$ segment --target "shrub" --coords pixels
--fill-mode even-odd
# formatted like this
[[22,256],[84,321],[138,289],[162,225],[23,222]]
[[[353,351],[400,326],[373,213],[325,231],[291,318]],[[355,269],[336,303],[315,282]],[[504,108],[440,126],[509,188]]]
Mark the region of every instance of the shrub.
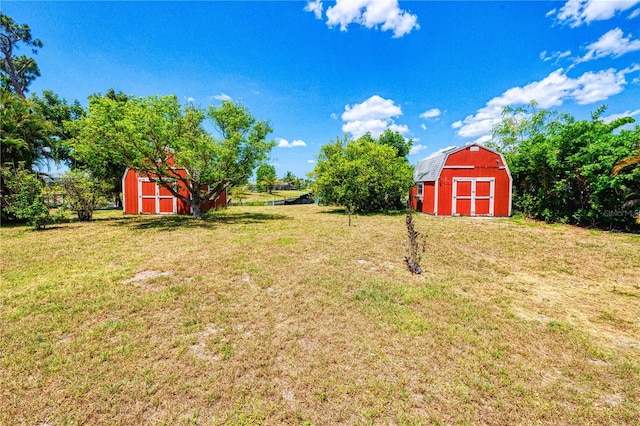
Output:
[[54,223],[63,218],[64,210],[59,210],[57,214],[52,216],[44,200],[42,192],[42,184],[37,175],[31,171],[27,170],[22,165],[16,168],[12,167],[2,167],[2,203],[3,211],[8,217],[23,220],[30,226],[36,230],[45,229],[47,225]]
[[77,213],[79,221],[90,221],[94,210],[99,207],[107,204],[107,200],[106,196],[109,191],[109,185],[93,177],[89,171],[75,170],[66,174],[62,179],[62,184],[65,194],[65,200],[69,208]]

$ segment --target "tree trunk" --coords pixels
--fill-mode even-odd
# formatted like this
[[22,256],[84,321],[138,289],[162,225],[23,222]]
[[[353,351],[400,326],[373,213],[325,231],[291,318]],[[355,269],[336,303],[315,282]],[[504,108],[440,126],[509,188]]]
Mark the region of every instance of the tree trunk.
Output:
[[202,217],[201,204],[197,202],[195,203],[192,202],[191,207],[193,219],[202,219]]

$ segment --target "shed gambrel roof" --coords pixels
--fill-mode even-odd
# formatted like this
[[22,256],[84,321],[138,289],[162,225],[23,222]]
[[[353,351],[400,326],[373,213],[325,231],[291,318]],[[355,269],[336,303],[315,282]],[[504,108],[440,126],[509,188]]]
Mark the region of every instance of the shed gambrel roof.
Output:
[[439,151],[420,161],[414,167],[414,182],[429,181],[435,181],[440,174],[449,154],[461,148],[456,146],[452,146]]
[[[483,149],[498,155],[502,158],[502,162],[506,168],[506,163],[503,155],[496,151],[481,144],[475,143],[470,143],[461,147],[453,146],[443,149],[420,161],[414,166],[414,181],[416,182],[435,181],[439,176],[447,160],[448,156],[471,146],[478,146]],[[509,171],[507,167],[507,174],[511,176]]]

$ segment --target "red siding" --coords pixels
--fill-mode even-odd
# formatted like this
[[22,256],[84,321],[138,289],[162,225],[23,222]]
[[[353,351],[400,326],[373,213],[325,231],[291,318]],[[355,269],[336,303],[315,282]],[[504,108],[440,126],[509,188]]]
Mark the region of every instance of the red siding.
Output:
[[423,182],[423,192],[422,197],[418,197],[417,194],[418,185],[413,187],[410,192],[410,204],[412,209],[423,213],[430,214],[434,214],[435,198],[435,182]]
[[138,176],[135,171],[127,169],[123,181],[123,192],[124,214],[138,214]]
[[[422,204],[415,198],[416,188],[412,189],[411,196],[412,207],[419,211],[440,216],[447,216],[452,215],[455,206],[455,213],[461,215],[478,215],[509,216],[511,208],[511,179],[507,169],[500,155],[477,145],[471,145],[458,151],[449,154],[442,170],[436,181],[424,182]],[[493,187],[493,200],[489,197]],[[433,201],[437,198],[437,211]],[[454,202],[454,185],[457,197]],[[471,148],[477,149],[472,152]]]
[[[176,197],[173,196],[169,190],[163,187],[159,187],[157,191],[158,196],[156,205],[156,183],[142,181],[142,194],[139,194],[139,178],[146,179],[146,177],[139,174],[133,170],[127,169],[123,178],[123,190],[124,214],[171,214],[174,210],[174,202],[177,214],[189,214],[191,213],[189,204]],[[225,191],[218,199],[207,203],[203,207],[203,212],[213,208],[218,208],[226,206],[227,195]],[[188,192],[182,182],[178,182],[180,194],[187,196]],[[186,175],[185,169],[179,169],[175,171],[182,176]]]

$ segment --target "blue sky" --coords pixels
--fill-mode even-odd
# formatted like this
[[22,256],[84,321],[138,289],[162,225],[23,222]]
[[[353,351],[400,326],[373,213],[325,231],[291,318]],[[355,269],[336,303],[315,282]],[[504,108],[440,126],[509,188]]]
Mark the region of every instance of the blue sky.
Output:
[[608,104],[607,117],[625,114],[640,118],[640,0],[496,1],[408,1],[388,0],[288,1],[77,2],[0,0],[0,8],[18,23],[27,23],[44,45],[36,56],[42,75],[30,86],[33,93],[49,88],[69,101],[77,99],[86,106],[88,95],[113,89],[138,96],[175,94],[185,103],[206,106],[228,98],[241,101],[256,118],[270,121],[277,144],[271,155],[279,177],[290,171],[302,178],[312,169],[321,146],[346,133],[356,137],[368,130],[375,135],[389,127],[414,140],[414,150],[408,159],[413,163],[444,147],[486,140],[503,107],[521,105],[535,99],[541,107],[562,110],[586,120],[599,105]]

